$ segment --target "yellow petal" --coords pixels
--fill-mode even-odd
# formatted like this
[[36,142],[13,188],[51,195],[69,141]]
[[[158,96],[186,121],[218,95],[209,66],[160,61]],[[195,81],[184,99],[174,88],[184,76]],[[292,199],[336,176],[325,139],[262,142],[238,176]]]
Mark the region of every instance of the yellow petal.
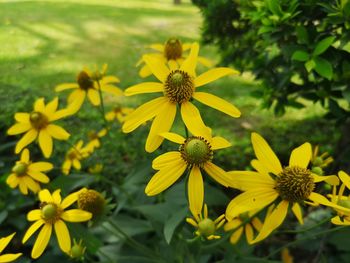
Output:
[[146,187],[145,192],[148,196],[152,196],[156,195],[165,190],[169,187],[183,174],[186,169],[186,165],[183,160],[180,160],[176,163],[172,164],[172,166],[168,166],[159,171],[153,176],[149,182]]
[[164,50],[164,45],[160,44],[151,44],[149,47],[160,52],[163,52]]
[[236,118],[240,117],[241,113],[237,108],[230,103],[214,95],[208,93],[202,92],[196,92],[193,94],[193,98],[194,98],[202,103],[220,111],[227,114],[232,117]]
[[139,107],[128,116],[122,127],[123,132],[126,133],[132,132],[134,130],[138,127],[143,123],[147,121],[157,115],[160,111],[165,103],[169,103],[167,99],[163,97],[159,97],[159,98],[154,99],[144,104]]
[[173,71],[178,69],[179,67],[176,61],[171,59],[171,60],[168,61],[168,65],[170,70]]
[[[317,182],[321,182],[324,181],[331,185],[339,185],[339,178],[335,175],[334,175],[324,176],[326,175],[320,176],[316,174],[312,173],[313,178],[315,183]],[[350,185],[350,180],[349,182],[349,187]]]
[[197,65],[197,59],[199,50],[199,46],[198,43],[193,43],[191,47],[191,50],[189,55],[184,61],[181,65],[180,70],[182,70],[186,72],[191,76],[196,76],[195,70]]
[[148,152],[152,152],[156,150],[162,143],[164,139],[165,138],[159,135],[159,134],[167,132],[171,129],[173,123],[176,115],[176,104],[170,103],[169,102],[164,104],[162,108],[153,121],[149,134],[146,141],[145,150]]
[[44,202],[49,203],[53,203],[54,201],[50,193],[47,189],[44,189],[40,191],[38,195],[39,196],[39,200],[43,203]]
[[147,65],[150,69],[153,74],[157,79],[163,83],[165,82],[170,73],[170,71],[165,65],[161,60],[160,62],[160,60],[148,55],[144,55],[143,58],[143,59]]
[[218,137],[213,137],[211,142],[212,150],[216,150],[226,148],[231,146],[231,143],[224,138],[222,137],[216,136]]
[[350,176],[346,173],[343,171],[339,171],[338,174],[339,177],[342,182],[349,190],[350,188]]
[[62,190],[58,189],[54,191],[52,195],[53,200],[55,204],[59,205],[61,202],[61,195],[60,193],[61,191]]
[[262,137],[258,134],[253,132],[251,135],[251,139],[253,146],[255,154],[258,159],[268,170],[276,175],[278,175],[282,172],[282,168],[281,164],[279,160],[268,144],[263,137]]
[[4,237],[0,239],[0,254],[3,251],[12,239],[14,237],[15,233],[11,233],[13,234],[6,236],[8,237]]
[[92,214],[88,212],[78,209],[70,209],[72,210],[65,211],[61,214],[61,218],[66,221],[71,222],[82,222],[90,220],[92,216]]
[[238,218],[240,217],[236,218],[230,221],[225,224],[224,229],[226,232],[230,231],[238,227],[242,224],[242,220],[241,220]]
[[188,181],[188,196],[189,206],[190,210],[193,215],[200,215],[202,210],[204,197],[204,188],[202,175],[198,166],[193,166],[190,173]]
[[190,218],[186,218],[186,222],[197,228],[198,226],[198,225],[194,219]]
[[52,169],[53,169],[53,165],[51,163],[47,162],[34,162],[36,163],[32,163],[28,166],[28,170],[33,171],[48,171]]
[[245,233],[248,244],[251,244],[252,240],[253,240],[254,234],[252,226],[249,223],[245,225]]
[[236,188],[242,191],[244,191],[261,188],[269,188],[273,189],[275,186],[275,181],[269,176],[265,176],[253,171],[229,171],[228,174],[231,179],[232,182],[231,187]]
[[269,172],[269,171],[259,160],[255,159],[254,158],[251,162],[251,166],[260,174],[267,177],[270,177]]
[[46,223],[41,230],[36,240],[32,250],[31,256],[35,259],[41,256],[47,246],[51,236],[52,230],[52,225],[48,223]]
[[292,210],[293,212],[300,224],[303,224],[303,220],[302,211],[300,205],[298,203],[294,203],[292,207]]
[[30,121],[30,114],[28,113],[19,112],[15,114],[14,117],[17,122],[24,123],[29,123]]
[[46,127],[46,131],[54,138],[60,140],[67,140],[70,136],[70,135],[66,130],[61,127],[57,125],[51,124],[50,124]]
[[100,96],[98,91],[94,89],[88,89],[88,90],[87,94],[89,99],[92,104],[92,105],[96,106],[100,105]]
[[211,67],[213,66],[213,62],[210,60],[204,57],[198,56],[197,60],[198,62],[199,63],[207,67]]
[[6,182],[11,188],[16,188],[18,186],[19,182],[19,180],[16,174],[10,174],[7,179]]
[[78,197],[78,192],[75,192],[70,194],[66,197],[65,197],[61,204],[61,207],[64,209],[68,207],[73,204],[73,203],[77,201]]
[[312,148],[310,143],[305,143],[300,146],[294,149],[291,154],[289,162],[289,166],[297,166],[303,168],[307,168],[308,165],[311,159],[312,153]]
[[166,139],[173,142],[180,144],[183,144],[184,143],[186,139],[180,135],[179,135],[175,133],[168,132],[164,133],[159,134]]
[[16,145],[15,152],[17,154],[24,148],[31,143],[37,138],[38,132],[37,130],[33,129],[31,129],[18,141]]
[[180,152],[176,151],[172,151],[163,154],[154,159],[152,163],[152,168],[156,170],[158,170],[162,169],[167,166],[171,165],[181,159],[182,159],[181,154]]
[[235,74],[235,75],[239,74],[239,72],[235,70],[228,68],[224,67],[221,67],[217,68],[211,69],[195,78],[194,83],[195,83],[195,87],[199,87],[223,77],[228,75],[232,75]]
[[29,227],[24,236],[22,240],[23,245],[38,229],[46,222],[42,219],[40,219],[34,223]]
[[239,228],[233,232],[230,238],[230,243],[232,244],[236,244],[239,240],[243,232],[243,227],[241,227]]
[[204,166],[204,170],[216,181],[220,184],[224,186],[228,187],[234,184],[234,182],[229,174],[225,171],[211,162],[207,162]]
[[110,93],[116,96],[123,96],[123,91],[119,88],[111,84],[107,85],[108,84],[105,84],[101,86],[101,90],[105,92]]
[[41,210],[39,209],[34,209],[36,210],[31,210],[27,215],[27,220],[30,221],[36,221],[41,219]]
[[24,149],[21,154],[21,159],[20,157],[21,162],[28,163],[29,163],[30,159],[30,154],[28,149]]
[[40,189],[40,185],[29,176],[24,176],[20,179],[22,179],[22,181],[32,192],[37,193]]
[[58,104],[58,97],[55,97],[52,101],[47,104],[45,108],[45,113],[46,111],[47,115],[51,115],[52,114],[57,110]]
[[191,48],[192,44],[193,43],[183,43],[182,46],[183,51],[189,50]]
[[284,200],[282,200],[273,211],[270,216],[266,218],[262,228],[255,240],[252,241],[252,244],[260,241],[264,239],[268,236],[270,235],[270,233],[280,226],[284,220],[287,214],[288,210],[289,202]]
[[337,225],[341,225],[346,226],[350,225],[350,221],[344,220],[343,220],[338,216],[336,216],[332,218],[331,221],[333,224]]
[[48,177],[44,174],[38,171],[29,171],[31,170],[27,171],[27,174],[31,177],[37,181],[41,182],[42,183],[48,183],[50,181],[49,177]]
[[255,217],[254,217],[251,222],[254,228],[258,231],[260,231],[263,225],[260,220],[259,218]]
[[194,135],[198,136],[202,136],[206,138],[209,137],[207,129],[200,115],[199,111],[192,103],[188,101],[181,104],[181,113],[182,119],[184,122],[189,131]]
[[22,255],[22,253],[17,253],[15,254],[6,254],[0,255],[0,262],[3,263],[12,262],[14,261]]
[[84,101],[86,96],[86,92],[80,89],[76,89],[69,95],[67,100],[70,108],[73,109],[74,107],[74,111],[77,112],[81,107]]
[[22,179],[19,179],[19,188],[22,194],[26,195],[28,194],[28,190],[27,186]]
[[257,189],[251,190],[244,192],[237,196],[233,199],[231,201],[228,205],[226,211],[226,219],[231,220],[242,213],[257,209],[261,209],[273,202],[278,196],[278,194],[275,190],[268,188],[259,188]]
[[51,156],[53,147],[52,137],[50,135],[46,130],[41,130],[39,134],[39,145],[42,151],[44,156],[47,158],[48,158]]
[[104,78],[100,81],[104,84],[113,83],[119,83],[120,81],[120,79],[119,78],[115,76],[110,75],[108,76],[102,77]]
[[151,75],[152,75],[152,73],[150,67],[149,68],[147,64],[145,65],[140,69],[139,74],[140,77],[145,78]]
[[30,123],[16,123],[7,130],[7,134],[10,135],[15,135],[23,133],[31,129],[32,127]]
[[146,93],[163,92],[164,90],[164,84],[156,82],[144,82],[130,87],[125,90],[124,93],[127,96],[131,96],[133,95]]
[[34,111],[40,112],[44,112],[45,111],[45,107],[44,98],[40,98],[36,100],[34,104]]
[[79,88],[79,85],[76,83],[64,83],[59,85],[58,84],[55,88],[55,91],[58,92],[69,89]]
[[66,225],[62,220],[59,220],[55,222],[54,227],[57,239],[59,246],[63,252],[67,253],[70,251],[71,247],[71,240],[68,229]]

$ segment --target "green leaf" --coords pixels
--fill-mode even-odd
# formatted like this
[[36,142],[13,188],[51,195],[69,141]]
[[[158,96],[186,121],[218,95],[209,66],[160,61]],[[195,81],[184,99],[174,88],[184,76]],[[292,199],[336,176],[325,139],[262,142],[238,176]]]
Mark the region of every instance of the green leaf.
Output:
[[317,43],[317,44],[313,52],[313,55],[319,55],[325,52],[331,45],[334,41],[336,37],[335,36],[331,36],[324,39]]
[[261,26],[258,31],[259,36],[261,34],[262,34],[270,32],[274,30],[274,27],[268,26]]
[[331,63],[325,59],[324,59],[320,57],[315,57],[314,59],[315,65],[314,70],[320,75],[328,79],[328,80],[332,79],[333,73],[333,71]]
[[301,61],[303,62],[308,60],[309,58],[309,54],[306,52],[302,50],[296,50],[293,54],[291,58],[292,60]]
[[314,70],[315,65],[315,61],[312,59],[310,60],[305,63],[305,67],[308,72],[310,72],[313,68]]
[[267,5],[270,11],[274,14],[278,16],[282,15],[283,13],[279,3],[279,0],[266,0]]
[[188,208],[186,207],[184,208],[179,210],[175,213],[165,222],[164,229],[164,236],[167,243],[170,244],[172,238],[175,230],[177,227],[183,220],[186,216],[188,212]]
[[296,36],[297,34],[298,43],[303,44],[307,44],[309,43],[309,39],[308,32],[304,26],[299,26],[297,27],[296,28]]

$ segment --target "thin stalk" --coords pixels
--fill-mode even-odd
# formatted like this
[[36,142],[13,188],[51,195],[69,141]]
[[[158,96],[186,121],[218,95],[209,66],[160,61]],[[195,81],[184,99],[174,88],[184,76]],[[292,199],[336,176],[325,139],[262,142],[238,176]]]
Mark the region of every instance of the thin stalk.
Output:
[[105,117],[105,111],[104,102],[102,94],[101,86],[99,81],[100,80],[96,79],[98,87],[98,89],[100,100],[100,105],[102,117],[105,125],[105,128],[108,129],[108,123]]

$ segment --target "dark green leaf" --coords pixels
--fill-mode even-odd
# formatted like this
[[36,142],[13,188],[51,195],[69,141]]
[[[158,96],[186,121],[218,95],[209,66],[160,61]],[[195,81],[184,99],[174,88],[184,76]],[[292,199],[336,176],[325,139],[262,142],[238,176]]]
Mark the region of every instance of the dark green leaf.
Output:
[[188,212],[188,208],[186,207],[184,208],[179,210],[172,215],[170,217],[165,223],[164,228],[164,236],[167,243],[170,244],[172,238],[175,230],[179,224],[183,221],[186,216]]
[[306,52],[302,50],[298,50],[294,52],[291,59],[294,60],[301,61],[303,62],[308,60],[309,58],[309,54]]
[[324,59],[320,57],[315,57],[314,59],[315,65],[314,70],[320,75],[330,80],[331,78],[332,80],[333,72],[333,71],[331,63],[325,59]]
[[336,37],[334,36],[330,36],[318,42],[313,52],[313,55],[317,56],[325,52],[331,45],[334,41]]
[[267,5],[270,11],[274,14],[278,16],[282,15],[283,13],[280,6],[280,1],[278,0],[266,0]]
[[304,26],[299,26],[295,28],[297,36],[298,42],[298,43],[303,44],[307,44],[309,43],[309,39],[308,32]]

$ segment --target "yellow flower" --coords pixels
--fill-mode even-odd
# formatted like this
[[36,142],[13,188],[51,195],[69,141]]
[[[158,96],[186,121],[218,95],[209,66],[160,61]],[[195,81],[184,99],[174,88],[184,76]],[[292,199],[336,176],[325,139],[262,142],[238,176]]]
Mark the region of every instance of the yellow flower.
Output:
[[89,141],[85,147],[86,151],[90,152],[92,153],[95,149],[100,147],[101,145],[100,138],[104,137],[107,134],[108,130],[104,128],[98,132],[97,132],[93,130],[88,133],[88,135]]
[[198,236],[205,238],[208,240],[218,239],[221,238],[219,235],[216,235],[217,230],[220,229],[225,222],[225,215],[223,214],[220,216],[215,220],[210,219],[208,216],[208,209],[206,204],[204,204],[204,211],[202,216],[202,212],[198,214],[197,213],[193,213],[193,218],[186,218],[186,222],[190,224],[196,228],[195,234]]
[[[4,263],[16,261],[15,260],[23,254],[21,253],[17,253],[15,254],[1,254],[0,257],[0,263]],[[12,234],[6,237],[0,239],[0,253],[4,250],[12,239],[14,237],[15,233]]]
[[47,246],[51,236],[52,228],[54,228],[59,246],[64,253],[69,253],[71,246],[71,238],[67,227],[64,221],[71,222],[82,222],[90,220],[92,216],[91,213],[78,209],[64,210],[77,201],[78,195],[78,191],[69,195],[62,201],[61,199],[60,190],[57,190],[51,195],[47,188],[39,192],[40,208],[30,211],[27,215],[27,221],[35,221],[29,228],[25,234],[22,241],[24,243],[41,227],[42,227],[33,247],[31,255],[33,259],[39,258]]
[[81,170],[81,165],[80,161],[85,158],[89,157],[90,152],[85,146],[83,149],[83,141],[79,139],[78,143],[69,149],[65,157],[65,159],[62,165],[62,171],[65,175],[69,175],[72,166],[77,170]]
[[120,96],[124,93],[112,83],[119,83],[120,81],[117,77],[108,75],[108,76],[105,75],[107,70],[107,66],[105,63],[102,70],[100,73],[97,69],[93,72],[88,69],[89,68],[85,68],[77,75],[77,83],[64,83],[59,85],[55,87],[56,92],[71,89],[75,90],[70,94],[68,98],[68,102],[76,113],[80,109],[86,97],[86,95],[93,106],[99,106],[101,102],[100,99],[99,89],[106,92],[113,94],[117,96]]
[[224,230],[228,232],[233,230],[232,235],[231,233],[230,241],[232,244],[236,244],[239,240],[244,230],[245,233],[247,242],[251,244],[254,237],[254,228],[256,231],[260,231],[262,227],[262,223],[259,218],[256,215],[255,217],[256,213],[260,210],[254,210],[239,215],[234,218],[230,221],[225,224],[224,229]]
[[69,138],[70,134],[61,127],[52,123],[57,120],[72,114],[71,109],[57,110],[58,104],[58,99],[57,97],[46,105],[44,104],[44,98],[37,99],[34,105],[34,110],[30,113],[16,113],[14,117],[17,122],[18,122],[8,129],[7,133],[10,135],[17,135],[25,132],[25,134],[18,142],[15,149],[15,153],[18,154],[24,148],[38,138],[39,145],[45,157],[48,158],[52,155],[53,143],[52,138],[60,140],[66,140]]
[[123,123],[129,114],[135,110],[133,108],[118,106],[116,107],[114,107],[113,110],[107,113],[106,113],[105,117],[107,121],[112,121],[117,120],[120,122],[118,123]]
[[232,177],[234,184],[231,186],[245,191],[233,199],[229,204],[226,211],[226,217],[228,221],[245,212],[263,208],[280,198],[279,202],[265,221],[258,236],[251,243],[255,243],[264,239],[283,222],[290,207],[300,223],[303,223],[302,211],[300,205],[302,203],[320,204],[330,206],[335,206],[323,196],[313,191],[317,182],[325,181],[331,184],[337,184],[339,179],[335,176],[319,176],[313,173],[307,168],[311,159],[312,152],[310,143],[305,143],[293,150],[289,160],[289,164],[283,168],[279,160],[266,141],[258,133],[252,133],[252,142],[257,160],[252,160],[252,166],[258,171],[236,171],[228,172]]
[[[164,45],[159,43],[150,45],[152,49],[160,53],[151,53],[145,54],[159,60],[164,64],[170,64],[168,65],[174,64],[178,66],[182,64],[186,56],[183,53],[191,48],[191,43],[186,43],[182,44],[180,40],[176,38],[169,38]],[[144,78],[150,76],[152,72],[149,66],[146,64],[142,66],[139,72],[139,75]],[[198,62],[207,67],[212,67],[213,63],[209,60],[203,57],[198,56]],[[137,65],[138,66],[146,62],[141,58]]]
[[27,195],[28,193],[28,189],[35,193],[36,193],[40,190],[40,186],[39,182],[47,184],[50,181],[46,174],[42,173],[49,171],[53,168],[52,164],[48,162],[30,162],[30,154],[28,149],[23,149],[20,160],[16,162],[16,165],[12,169],[12,173],[7,177],[6,183],[12,188],[20,187],[19,188],[22,194]]
[[179,150],[168,152],[159,156],[153,160],[152,167],[158,171],[150,180],[146,187],[145,192],[148,196],[156,195],[165,190],[177,181],[180,176],[188,169],[189,173],[188,184],[188,196],[190,208],[193,214],[201,214],[204,196],[204,188],[201,170],[202,169],[218,183],[227,187],[231,184],[230,178],[226,172],[212,162],[213,156],[213,151],[220,149],[229,147],[230,143],[221,137],[212,137],[210,129],[206,128],[203,132],[201,136],[193,136],[186,139],[178,134],[172,133],[166,133],[162,134],[163,137],[173,142],[180,144]]
[[200,102],[223,112],[233,117],[239,117],[241,113],[237,108],[221,98],[205,92],[197,92],[196,89],[221,77],[232,74],[237,74],[238,72],[229,68],[214,68],[196,77],[195,71],[197,63],[197,58],[199,46],[196,42],[192,46],[190,55],[182,64],[180,68],[174,67],[169,68],[157,60],[149,56],[144,56],[144,60],[151,70],[161,83],[157,82],[147,82],[135,85],[125,90],[125,95],[129,96],[144,93],[148,93],[161,92],[163,95],[144,104],[139,107],[128,116],[122,127],[123,132],[127,133],[131,132],[150,119],[154,118],[146,143],[145,148],[147,152],[153,152],[160,146],[164,138],[158,134],[169,131],[174,121],[178,105],[181,112],[182,119],[189,130],[192,134],[196,134],[205,126],[198,110],[190,101],[192,98]]
[[336,225],[350,225],[350,195],[346,196],[345,197],[344,192],[347,187],[348,191],[350,188],[350,176],[346,173],[343,171],[339,171],[338,175],[342,183],[339,189],[338,194],[336,185],[333,186],[333,191],[331,196],[330,197],[331,202],[341,207],[334,208],[334,209],[337,213],[337,215],[331,219],[331,222]]

